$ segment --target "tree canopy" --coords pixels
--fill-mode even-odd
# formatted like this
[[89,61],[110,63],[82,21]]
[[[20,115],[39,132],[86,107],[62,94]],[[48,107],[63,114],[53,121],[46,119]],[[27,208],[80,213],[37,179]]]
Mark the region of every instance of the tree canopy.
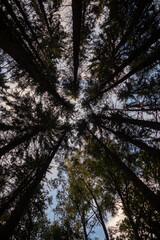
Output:
[[[0,0],[0,116],[0,235],[2,240],[14,239],[39,240],[51,240],[93,239],[97,226],[101,227],[106,240],[139,239],[160,239],[160,88],[160,5],[158,1],[152,0],[66,0]],[[117,214],[120,208],[123,212],[124,219],[114,227],[108,226],[109,219]],[[49,196],[53,191],[54,222],[48,222],[46,210],[52,201]],[[56,178],[52,177],[55,171],[59,172]],[[51,190],[47,192],[47,184]],[[56,170],[52,167],[56,163]]]

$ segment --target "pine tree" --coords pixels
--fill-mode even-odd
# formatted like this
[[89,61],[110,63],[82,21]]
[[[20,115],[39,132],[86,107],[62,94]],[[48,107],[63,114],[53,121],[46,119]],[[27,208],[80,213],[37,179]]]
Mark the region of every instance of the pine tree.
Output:
[[[0,198],[0,235],[2,239],[38,238],[36,234],[40,234],[40,239],[60,238],[65,239],[90,239],[98,223],[101,226],[107,239],[115,239],[113,228],[108,230],[106,226],[107,217],[109,213],[116,214],[116,204],[120,203],[126,218],[115,231],[120,234],[119,239],[159,239],[159,220],[160,204],[159,189],[160,179],[159,168],[160,152],[159,143],[160,119],[159,114],[160,108],[159,59],[160,51],[159,4],[152,0],[109,0],[105,1],[97,0],[73,0],[68,2],[60,0],[32,0],[23,1],[15,0],[1,0],[0,7],[0,96],[1,101],[0,110],[0,183],[1,189]],[[62,192],[57,190],[59,203],[55,211],[59,215],[60,223],[49,224],[44,213],[39,223],[42,227],[45,234],[41,234],[40,227],[35,226],[34,218],[40,213],[33,207],[34,197],[51,165],[58,157],[59,163],[59,176],[62,171],[62,164],[67,179],[59,178],[59,186],[63,185]],[[24,222],[28,230],[28,235],[23,229]],[[40,198],[45,195],[39,193]],[[63,210],[60,205],[64,206]]]

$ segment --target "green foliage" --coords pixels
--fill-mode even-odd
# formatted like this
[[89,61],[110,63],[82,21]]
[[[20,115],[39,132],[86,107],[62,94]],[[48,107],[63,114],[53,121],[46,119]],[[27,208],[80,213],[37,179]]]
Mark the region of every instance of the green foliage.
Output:
[[[46,0],[2,0],[0,4],[0,16],[1,20],[0,33],[0,114],[1,118],[0,123],[0,235],[2,240],[15,239],[45,240],[58,239],[70,240],[75,239],[82,239],[89,240],[95,238],[96,226],[101,227],[107,240],[116,239],[147,239],[160,239],[159,229],[160,229],[159,207],[160,197],[160,152],[159,147],[160,115],[160,86],[159,82],[160,74],[159,61],[160,49],[159,6],[156,1],[148,0],[109,0],[105,1],[97,0],[78,1]],[[45,211],[52,202],[48,196],[53,191],[53,195],[58,196],[54,200],[54,221],[50,224]],[[116,216],[119,209],[123,209],[124,219],[115,226],[109,226],[111,216]],[[51,184],[49,194],[42,185],[44,181]],[[48,180],[53,177],[53,167],[56,163],[57,178]]]

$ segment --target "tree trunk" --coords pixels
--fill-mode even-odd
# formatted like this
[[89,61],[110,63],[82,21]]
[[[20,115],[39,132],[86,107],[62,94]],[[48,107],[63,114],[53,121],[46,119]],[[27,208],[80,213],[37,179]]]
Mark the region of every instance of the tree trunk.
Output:
[[26,13],[22,10],[24,9],[22,8],[20,3],[19,0],[14,0],[14,1],[23,17],[26,24],[30,30],[32,34],[32,35],[34,38],[37,44],[38,44],[39,49],[40,51],[41,47],[39,43],[35,33],[29,21],[28,20]]
[[51,39],[53,40],[52,35],[52,33],[50,29],[46,14],[44,7],[43,2],[42,0],[38,0],[38,1],[40,8],[41,11],[43,15],[47,28]]
[[141,240],[141,238],[139,236],[137,227],[133,219],[132,218],[132,214],[130,210],[130,208],[125,201],[123,195],[122,197],[122,193],[118,185],[116,180],[114,178],[110,172],[110,175],[114,183],[115,187],[115,189],[120,197],[121,200],[124,208],[124,212],[128,218],[133,230],[135,237],[136,240]]
[[122,45],[126,43],[128,38],[133,31],[134,27],[139,23],[139,19],[141,16],[144,10],[145,8],[146,10],[146,6],[148,8],[153,1],[154,0],[147,0],[143,1],[139,1],[139,4],[141,5],[139,5],[137,10],[135,12],[133,16],[133,19],[131,23],[126,31],[122,37],[120,41],[115,50],[116,53],[120,48]]
[[143,70],[145,68],[149,66],[158,60],[159,60],[160,50],[160,48],[156,48],[158,49],[154,52],[150,54],[148,54],[144,60],[132,69],[125,75],[118,80],[110,86],[105,89],[102,92],[101,90],[101,94],[105,93],[112,89],[116,87],[127,79],[141,70]]
[[94,200],[98,211],[99,217],[98,222],[100,218],[100,223],[102,226],[106,239],[107,240],[109,240],[109,237],[107,229],[105,223],[103,219],[103,216],[99,205],[97,201],[96,197],[91,189],[86,183],[83,179],[83,181],[84,183],[87,188],[91,194]]
[[17,197],[21,195],[25,190],[25,187],[30,184],[31,184],[31,180],[33,182],[35,178],[36,175],[33,176],[33,174],[35,171],[35,169],[31,171],[25,178],[26,179],[23,179],[21,183],[14,192],[12,192],[9,196],[5,197],[8,199],[1,204],[0,209],[0,216],[2,216],[5,212],[6,210],[10,208],[11,204],[13,204]]
[[156,148],[149,146],[147,144],[140,140],[134,139],[135,137],[127,135],[126,135],[124,131],[123,132],[121,131],[115,131],[111,129],[104,126],[101,127],[104,128],[106,130],[111,132],[117,136],[121,139],[127,142],[129,142],[136,146],[137,147],[145,151],[154,157],[156,157],[156,158],[160,156],[160,150]]
[[64,106],[65,108],[70,109],[71,109],[72,105],[68,102],[65,101],[56,91],[50,83],[46,76],[44,75],[38,65],[36,65],[33,59],[34,59],[31,53],[31,52],[26,51],[24,47],[20,38],[18,38],[16,29],[14,28],[12,24],[6,17],[2,10],[0,9],[1,20],[0,31],[0,47],[16,61],[22,68],[23,69],[33,78],[34,82],[38,83],[40,86],[42,91],[46,91],[52,95],[57,103]]
[[109,120],[114,121],[121,124],[124,123],[131,124],[143,127],[147,127],[155,130],[160,130],[160,124],[159,122],[155,122],[147,120],[141,120],[130,118],[126,118],[119,115],[116,115],[112,117],[104,117]]
[[50,155],[43,163],[37,172],[36,177],[36,178],[27,188],[26,192],[22,195],[15,208],[12,212],[10,216],[5,225],[1,226],[0,231],[1,240],[7,240],[11,237],[14,232],[14,230],[18,224],[24,213],[30,201],[30,200],[35,192],[42,179],[46,173],[47,170],[53,158],[61,144],[65,135],[65,133],[64,133],[58,142],[54,149]]
[[148,200],[152,207],[158,211],[160,214],[160,198],[151,190],[143,183],[129,167],[127,167],[125,163],[121,161],[121,159],[114,153],[104,144],[103,143],[99,138],[90,131],[88,127],[87,128],[90,134],[92,134],[93,138],[102,146],[106,153],[114,162],[117,166],[119,168],[123,171],[127,178],[132,181],[135,187],[142,193],[146,200]]
[[73,52],[74,70],[74,82],[76,88],[76,86],[77,78],[79,62],[79,58],[80,44],[81,28],[82,12],[82,0],[72,0],[72,6],[73,24]]
[[17,130],[19,129],[11,125],[3,124],[5,123],[0,123],[0,131],[4,131],[13,130]]
[[120,71],[122,71],[127,65],[131,64],[131,62],[142,54],[145,53],[146,50],[154,43],[159,39],[160,35],[160,30],[158,29],[155,33],[154,31],[154,36],[153,34],[150,38],[146,39],[144,43],[139,47],[132,52],[130,54],[127,59],[125,59],[121,65],[117,68],[111,77],[112,77],[112,79],[120,73]]
[[26,142],[27,141],[31,140],[32,136],[33,137],[41,131],[45,130],[44,129],[42,126],[38,126],[34,128],[36,129],[30,133],[27,133],[21,137],[18,137],[12,140],[11,141],[11,142],[6,145],[5,146],[0,148],[0,158],[5,154],[7,153],[21,144]]
[[16,24],[16,25],[19,29],[22,34],[22,35],[24,38],[28,43],[30,47],[35,55],[35,56],[39,61],[43,66],[43,63],[38,53],[34,47],[32,43],[32,41],[28,36],[25,31],[23,27],[17,18],[17,17],[13,10],[11,5],[8,2],[8,0],[2,0],[2,1],[6,8],[8,12],[9,13]]
[[81,217],[81,221],[82,221],[83,228],[85,239],[86,240],[88,240],[88,236],[86,228],[85,217],[85,212],[84,211],[86,210],[83,210]]

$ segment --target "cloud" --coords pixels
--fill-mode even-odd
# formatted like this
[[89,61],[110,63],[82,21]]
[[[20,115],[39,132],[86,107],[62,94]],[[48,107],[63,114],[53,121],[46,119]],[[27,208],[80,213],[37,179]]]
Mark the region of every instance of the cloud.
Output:
[[123,220],[125,217],[124,213],[123,212],[122,208],[120,208],[117,213],[114,217],[110,217],[106,225],[108,226],[106,227],[111,227],[114,226],[112,227],[116,226],[116,223]]

